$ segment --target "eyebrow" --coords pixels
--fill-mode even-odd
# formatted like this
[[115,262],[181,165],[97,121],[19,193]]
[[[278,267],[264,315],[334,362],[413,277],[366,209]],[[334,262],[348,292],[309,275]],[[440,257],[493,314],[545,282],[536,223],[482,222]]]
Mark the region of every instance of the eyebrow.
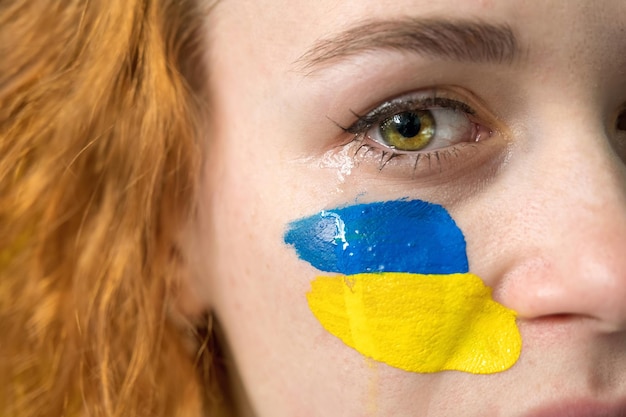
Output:
[[350,58],[357,55],[378,50],[393,50],[401,52],[410,52],[442,59],[471,62],[504,64],[513,62],[520,52],[517,40],[511,28],[504,24],[496,25],[473,20],[463,20],[455,21],[435,19],[406,18],[396,20],[366,21],[331,38],[323,39],[317,42],[296,61],[297,65],[311,73],[332,63]]

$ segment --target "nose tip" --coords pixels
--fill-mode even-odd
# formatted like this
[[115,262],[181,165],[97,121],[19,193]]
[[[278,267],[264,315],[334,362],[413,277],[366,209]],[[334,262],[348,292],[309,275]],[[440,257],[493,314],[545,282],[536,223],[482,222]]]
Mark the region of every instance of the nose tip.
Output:
[[606,332],[626,331],[626,170],[623,163],[611,149],[605,136],[581,135],[571,130],[567,136],[553,135],[554,140],[540,142],[533,157],[533,171],[517,171],[511,181],[515,181],[518,192],[522,188],[524,198],[516,198],[509,192],[515,187],[509,187],[504,195],[513,202],[504,209],[509,215],[508,230],[518,230],[515,242],[499,250],[507,254],[508,263],[499,272],[501,279],[493,293],[504,305],[516,311],[521,320],[554,319],[581,318]]
[[[549,197],[544,197],[540,211],[535,212],[525,220],[528,232],[527,241],[518,245],[509,265],[503,272],[499,293],[505,305],[517,312],[520,319],[532,320],[549,318],[587,318],[603,331],[612,332],[626,330],[626,236],[626,198],[616,175],[608,181],[609,176],[605,173],[596,177],[593,191],[586,192],[585,198],[579,198],[580,189],[552,190]],[[604,178],[603,184],[599,184],[599,177]]]
[[625,257],[618,258],[601,250],[597,251],[582,249],[583,254],[577,256],[578,262],[570,262],[571,257],[563,253],[558,257],[548,257],[544,254],[526,259],[512,266],[504,276],[497,295],[503,304],[517,312],[519,319],[530,321],[548,321],[545,319],[576,319],[583,318],[591,320],[600,332],[616,332],[626,330],[626,264]]

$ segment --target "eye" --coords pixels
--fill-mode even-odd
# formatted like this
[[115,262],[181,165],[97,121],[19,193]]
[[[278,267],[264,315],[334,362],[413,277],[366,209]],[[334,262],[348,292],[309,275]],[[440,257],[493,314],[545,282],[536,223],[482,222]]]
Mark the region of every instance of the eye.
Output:
[[459,142],[475,140],[477,132],[477,125],[468,119],[467,114],[457,108],[445,108],[441,107],[423,110],[402,111],[387,118],[368,131],[366,135],[372,140],[386,147],[403,152],[410,152],[451,146]]
[[473,109],[463,102],[450,98],[427,95],[419,97],[414,95],[404,97],[384,103],[364,116],[358,116],[358,121],[345,130],[350,133],[355,134],[355,138],[361,141],[363,146],[370,148],[378,148],[382,151],[390,150],[392,154],[421,154],[421,151],[437,151],[444,148],[448,148],[463,142],[475,142],[492,134],[491,130],[476,121]]

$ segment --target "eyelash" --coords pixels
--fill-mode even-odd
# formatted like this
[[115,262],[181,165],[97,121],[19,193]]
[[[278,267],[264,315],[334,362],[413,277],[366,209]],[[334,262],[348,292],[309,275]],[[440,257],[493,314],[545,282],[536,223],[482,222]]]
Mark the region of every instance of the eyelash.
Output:
[[[375,151],[380,157],[379,170],[383,169],[392,159],[399,157],[414,157],[413,172],[417,171],[420,161],[428,161],[429,170],[437,168],[441,171],[442,161],[446,161],[453,157],[458,157],[460,146],[473,143],[468,141],[445,147],[431,150],[411,151],[398,150],[380,143],[367,136],[371,130],[396,114],[409,111],[413,112],[418,111],[440,109],[452,110],[461,112],[468,117],[470,123],[481,127],[485,127],[474,120],[476,113],[472,107],[461,101],[454,99],[434,95],[427,97],[417,98],[397,99],[386,102],[363,116],[353,112],[357,120],[350,126],[342,129],[347,133],[352,134],[352,139],[344,146],[357,145],[353,157],[356,158],[359,153],[363,151],[367,154]],[[487,137],[491,136],[493,131],[487,128]]]

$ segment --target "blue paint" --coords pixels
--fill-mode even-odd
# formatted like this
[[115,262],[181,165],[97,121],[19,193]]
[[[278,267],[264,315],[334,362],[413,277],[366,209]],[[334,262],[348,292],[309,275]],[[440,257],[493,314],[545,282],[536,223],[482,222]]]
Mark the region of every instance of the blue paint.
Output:
[[469,272],[464,235],[443,206],[419,200],[397,200],[356,205],[325,211],[290,223],[283,240],[294,247],[299,257],[320,270],[348,275],[369,272],[403,272],[425,274],[442,274]]

